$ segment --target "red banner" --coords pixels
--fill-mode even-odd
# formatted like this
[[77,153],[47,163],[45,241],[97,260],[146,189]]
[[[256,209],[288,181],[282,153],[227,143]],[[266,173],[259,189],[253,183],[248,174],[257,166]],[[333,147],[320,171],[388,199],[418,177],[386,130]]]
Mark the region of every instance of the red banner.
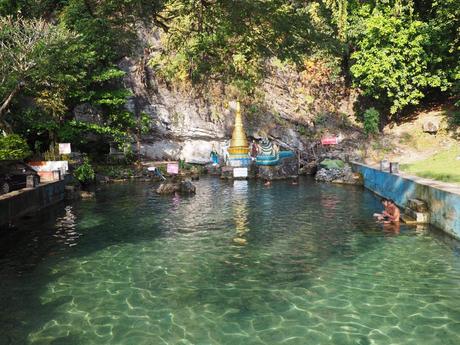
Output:
[[337,145],[338,143],[338,138],[336,137],[328,137],[321,139],[321,144],[324,145]]

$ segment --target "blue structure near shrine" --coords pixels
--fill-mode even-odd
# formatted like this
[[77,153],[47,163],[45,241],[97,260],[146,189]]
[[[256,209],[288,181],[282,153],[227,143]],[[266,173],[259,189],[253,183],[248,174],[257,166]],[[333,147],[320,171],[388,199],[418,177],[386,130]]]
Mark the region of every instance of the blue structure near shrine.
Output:
[[280,160],[286,158],[290,158],[295,157],[294,151],[279,151],[277,147],[272,144],[267,138],[261,139],[260,151],[256,158],[256,165],[261,166],[274,166],[280,164]]

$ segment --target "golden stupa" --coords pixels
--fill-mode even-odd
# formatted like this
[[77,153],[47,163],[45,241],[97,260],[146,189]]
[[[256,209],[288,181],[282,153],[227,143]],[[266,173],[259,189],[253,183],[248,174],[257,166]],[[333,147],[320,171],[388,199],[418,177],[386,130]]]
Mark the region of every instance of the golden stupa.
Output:
[[230,143],[230,147],[228,149],[228,153],[231,155],[247,155],[249,151],[249,147],[248,143],[243,124],[243,121],[240,106],[239,100],[237,103],[235,121],[235,125],[232,134],[232,138]]

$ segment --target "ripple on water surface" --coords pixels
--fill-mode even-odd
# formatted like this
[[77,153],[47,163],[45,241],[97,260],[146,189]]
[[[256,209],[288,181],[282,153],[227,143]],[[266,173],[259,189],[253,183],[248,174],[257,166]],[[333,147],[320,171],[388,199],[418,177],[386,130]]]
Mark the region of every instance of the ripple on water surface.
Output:
[[212,179],[197,181],[197,195],[189,198],[156,196],[148,185],[138,184],[110,186],[99,192],[96,199],[50,210],[35,219],[26,219],[5,239],[0,271],[0,344],[347,344],[460,344],[460,261],[455,243],[449,245],[431,232],[418,232],[411,228],[383,229],[372,221],[372,213],[379,208],[378,200],[371,194],[359,188],[316,184],[306,179],[297,187],[280,181],[267,188],[261,184],[243,182],[227,183]]

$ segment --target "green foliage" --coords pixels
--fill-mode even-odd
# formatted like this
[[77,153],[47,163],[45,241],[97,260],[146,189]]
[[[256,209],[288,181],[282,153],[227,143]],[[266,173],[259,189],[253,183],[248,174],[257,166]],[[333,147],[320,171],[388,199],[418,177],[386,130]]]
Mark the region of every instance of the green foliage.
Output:
[[0,136],[0,160],[23,159],[29,157],[31,153],[30,149],[25,140],[21,136],[14,134],[4,136]]
[[342,160],[338,159],[325,159],[320,162],[320,166],[321,168],[332,169],[342,169],[345,167],[345,163]]
[[314,51],[319,45],[326,46],[334,39],[324,33],[323,26],[312,26],[312,17],[320,14],[312,10],[312,6],[278,0],[265,1],[259,0],[230,1],[220,0],[212,2],[189,1],[168,1],[164,11],[171,19],[168,23],[168,29],[163,38],[165,49],[154,56],[150,64],[161,76],[170,81],[181,83],[190,82],[195,84],[220,81],[227,85],[232,85],[244,95],[252,93],[265,72],[267,59],[277,57],[281,60],[302,61],[304,54]]
[[[145,47],[142,64],[148,59],[156,77],[168,82],[170,86],[192,87],[204,96],[223,103],[222,97],[239,98],[244,102],[262,105],[250,109],[252,118],[263,112],[264,92],[260,82],[266,77],[297,69],[301,86],[296,90],[309,89],[305,94],[305,109],[309,110],[323,94],[334,100],[340,96],[332,86],[336,80],[352,80],[369,104],[361,104],[361,109],[371,108],[363,114],[366,132],[375,132],[379,109],[383,122],[388,114],[399,114],[409,107],[423,101],[429,95],[458,95],[460,91],[460,8],[458,0],[418,1],[387,0],[383,1],[337,0],[288,1],[282,0],[212,0],[0,0],[0,125],[6,131],[19,133],[42,149],[58,139],[77,144],[85,142],[88,134],[94,134],[106,141],[115,141],[128,153],[133,143],[151,128],[150,117],[145,114],[128,112],[124,107],[128,98],[134,96],[121,84],[125,73],[117,67],[121,59],[135,52],[138,57]],[[73,118],[72,109],[83,101],[96,108],[101,121],[97,124],[81,123]],[[139,46],[138,34],[151,29],[159,33],[163,45],[151,47]],[[325,112],[314,120],[316,124],[327,124],[334,107],[327,104]]]
[[409,106],[419,104],[429,93],[440,92],[456,95],[460,89],[460,22],[460,8],[458,0],[452,0],[428,2],[391,0],[389,1],[372,1],[363,3],[352,1],[350,7],[348,35],[350,40],[349,44],[357,48],[351,55],[353,63],[350,69],[355,85],[362,90],[364,95],[373,100],[375,105],[386,112],[392,114],[399,113]]
[[51,145],[48,150],[44,152],[44,156],[43,154],[45,160],[52,161],[60,160],[61,158],[59,152],[59,146],[57,145]]
[[351,72],[354,78],[355,85],[362,89],[365,95],[373,98],[379,102],[389,107],[390,113],[394,114],[411,104],[417,104],[424,96],[424,90],[427,86],[446,88],[446,81],[442,74],[431,74],[428,67],[429,59],[426,49],[429,42],[429,36],[427,32],[427,25],[421,21],[406,19],[394,16],[387,16],[377,11],[364,21],[364,29],[358,43],[358,50],[351,55],[355,63],[351,68]]
[[129,178],[136,175],[136,172],[133,166],[118,164],[114,164],[110,165],[100,165],[96,167],[96,171],[99,173],[112,179],[122,179]]
[[368,109],[363,113],[363,120],[364,130],[366,134],[373,134],[378,133],[379,129],[380,118],[380,114],[379,111],[372,107]]
[[73,94],[81,90],[87,75],[87,69],[93,58],[94,54],[83,46],[77,35],[60,26],[50,24],[41,19],[34,19],[16,18],[9,16],[0,18],[0,97],[1,105],[0,122],[6,131],[11,131],[10,124],[16,125],[17,122],[25,122],[16,117],[16,113],[24,113],[24,107],[19,101],[20,96],[26,96],[32,98],[36,106],[52,117],[55,123],[62,122]]
[[74,176],[82,183],[88,183],[94,180],[95,176],[95,174],[94,170],[87,157],[85,157],[82,164],[74,171]]

